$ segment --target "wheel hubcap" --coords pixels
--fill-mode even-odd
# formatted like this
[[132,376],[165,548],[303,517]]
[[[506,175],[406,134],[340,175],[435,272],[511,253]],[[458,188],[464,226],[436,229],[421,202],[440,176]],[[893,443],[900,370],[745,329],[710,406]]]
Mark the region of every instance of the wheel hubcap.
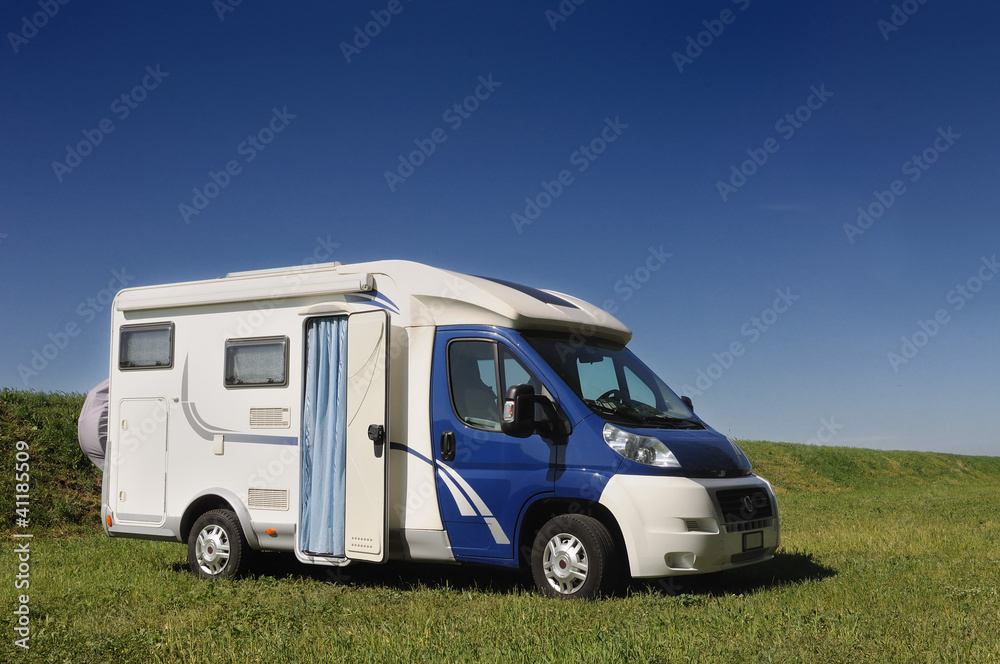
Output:
[[577,592],[587,579],[588,567],[588,555],[581,541],[574,536],[566,533],[561,533],[550,539],[545,548],[543,556],[543,568],[545,576],[550,586],[558,593],[568,595]]
[[230,559],[230,552],[229,539],[225,529],[217,525],[208,525],[198,535],[196,546],[196,557],[200,568],[206,575],[215,576],[219,574],[224,570]]

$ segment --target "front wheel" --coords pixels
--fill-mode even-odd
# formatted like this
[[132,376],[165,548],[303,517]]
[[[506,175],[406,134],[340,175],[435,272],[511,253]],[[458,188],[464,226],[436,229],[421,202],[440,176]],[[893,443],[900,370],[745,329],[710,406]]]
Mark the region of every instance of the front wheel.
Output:
[[533,545],[530,564],[534,581],[541,592],[551,597],[587,599],[614,592],[618,577],[616,546],[608,530],[600,521],[584,515],[570,514],[555,517],[548,521],[537,534]]
[[237,576],[243,567],[249,551],[249,546],[235,513],[226,509],[217,509],[205,513],[196,521],[188,537],[188,564],[192,571],[199,576],[206,579],[216,579]]

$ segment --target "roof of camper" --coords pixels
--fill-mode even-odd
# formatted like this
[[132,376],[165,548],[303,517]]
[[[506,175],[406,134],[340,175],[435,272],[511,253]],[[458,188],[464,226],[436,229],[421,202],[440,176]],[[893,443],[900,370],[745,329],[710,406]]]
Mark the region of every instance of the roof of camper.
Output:
[[498,279],[472,276],[404,260],[385,260],[356,264],[331,263],[233,273],[221,279],[125,289],[115,298],[118,311],[151,310],[220,303],[246,302],[303,296],[334,297],[326,301],[367,302],[386,309],[400,316],[402,325],[490,325],[525,330],[569,331],[580,335],[602,337],[624,345],[631,339],[631,330],[603,309],[575,297],[554,291],[534,288]]

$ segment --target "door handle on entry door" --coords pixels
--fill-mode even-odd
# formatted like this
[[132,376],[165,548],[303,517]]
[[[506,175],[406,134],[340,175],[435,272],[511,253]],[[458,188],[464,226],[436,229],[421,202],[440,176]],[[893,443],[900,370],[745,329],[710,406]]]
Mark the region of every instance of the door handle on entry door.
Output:
[[368,426],[368,436],[374,445],[374,453],[376,458],[382,458],[383,445],[385,441],[385,427],[381,424],[373,424]]
[[446,431],[441,434],[440,441],[440,453],[442,461],[452,461],[455,459],[456,451],[456,441],[454,431]]

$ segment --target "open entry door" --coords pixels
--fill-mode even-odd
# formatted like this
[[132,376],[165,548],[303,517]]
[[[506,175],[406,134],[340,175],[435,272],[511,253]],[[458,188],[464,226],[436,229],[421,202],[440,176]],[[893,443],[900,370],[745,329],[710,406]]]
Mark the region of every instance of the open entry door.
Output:
[[388,314],[380,310],[353,314],[310,319],[306,325],[306,357],[302,433],[299,551],[308,556],[381,562],[386,559],[387,513],[386,483],[388,458],[387,405],[387,354]]
[[386,483],[389,453],[387,406],[388,376],[387,352],[388,346],[388,314],[383,310],[352,314],[348,320],[347,411],[346,515],[345,524],[346,556],[351,559],[381,562],[386,559],[387,522],[387,502]]

